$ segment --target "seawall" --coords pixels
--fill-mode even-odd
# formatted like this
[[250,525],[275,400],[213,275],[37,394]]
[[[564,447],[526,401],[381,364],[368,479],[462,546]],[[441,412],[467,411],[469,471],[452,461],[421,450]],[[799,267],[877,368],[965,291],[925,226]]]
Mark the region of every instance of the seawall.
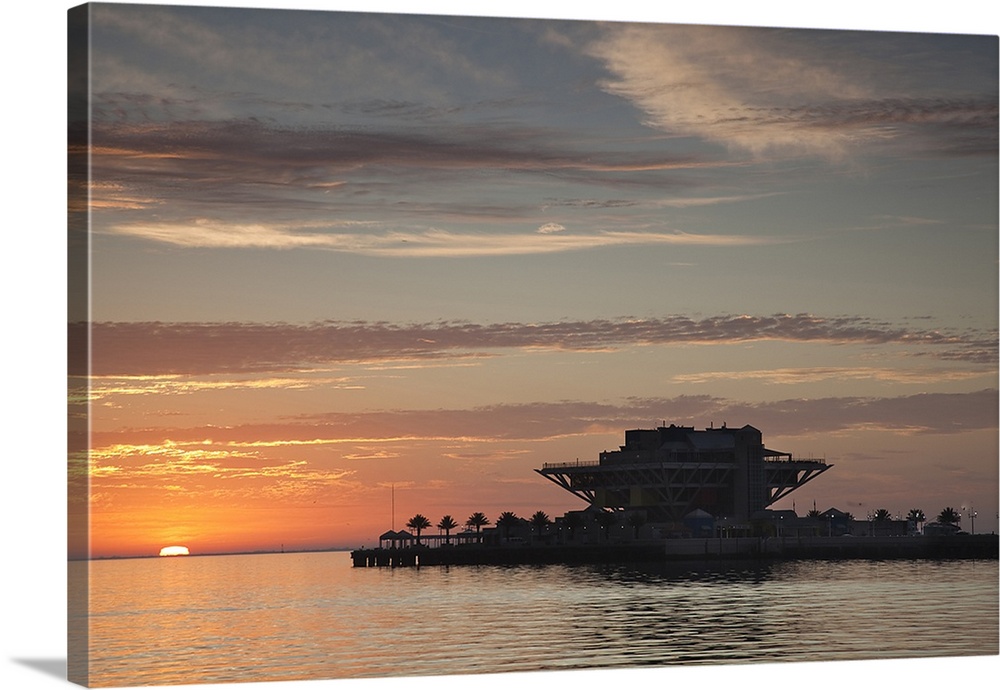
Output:
[[766,559],[957,559],[961,558],[998,559],[998,535],[955,535],[941,537],[919,536],[891,537],[765,537],[672,539],[642,542],[554,545],[478,545],[472,544],[431,548],[426,546],[361,549],[350,552],[354,567],[397,567],[447,565],[485,565],[610,563],[761,558]]

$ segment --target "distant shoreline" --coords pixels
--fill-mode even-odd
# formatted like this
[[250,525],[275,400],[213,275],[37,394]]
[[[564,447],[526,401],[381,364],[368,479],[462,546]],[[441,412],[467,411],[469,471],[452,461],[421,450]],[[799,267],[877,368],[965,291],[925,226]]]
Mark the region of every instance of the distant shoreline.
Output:
[[477,564],[558,563],[652,560],[717,560],[731,558],[846,560],[856,558],[922,558],[926,559],[973,558],[997,559],[1000,539],[996,533],[934,537],[927,536],[834,538],[820,537],[794,537],[692,538],[661,540],[654,543],[625,543],[562,545],[467,545],[448,547],[361,548],[337,547],[324,548],[193,553],[181,556],[139,555],[116,555],[85,558],[68,558],[68,562],[89,562],[146,559],[175,559],[211,556],[269,555],[315,553],[351,553],[352,559],[385,557],[409,565],[412,557],[419,556],[422,565]]
[[86,562],[116,560],[149,559],[177,559],[207,556],[263,555],[276,554],[313,553],[338,552],[348,552],[353,549],[347,547],[332,547],[328,548],[306,549],[263,550],[222,552],[189,553],[185,555],[169,556],[162,556],[158,554],[138,555],[117,555],[75,558],[69,557],[67,562]]

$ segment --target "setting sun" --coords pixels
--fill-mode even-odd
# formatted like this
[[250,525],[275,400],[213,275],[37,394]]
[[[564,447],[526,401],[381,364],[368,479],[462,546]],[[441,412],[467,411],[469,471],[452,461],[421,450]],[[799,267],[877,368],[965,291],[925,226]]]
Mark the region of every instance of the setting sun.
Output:
[[183,546],[168,546],[162,548],[159,553],[160,556],[184,556],[189,555],[189,551],[187,547]]

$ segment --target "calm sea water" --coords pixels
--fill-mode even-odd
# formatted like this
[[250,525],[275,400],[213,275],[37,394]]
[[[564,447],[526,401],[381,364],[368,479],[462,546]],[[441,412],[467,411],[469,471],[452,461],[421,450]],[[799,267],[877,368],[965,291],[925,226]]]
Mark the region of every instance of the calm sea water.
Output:
[[482,673],[654,665],[845,660],[998,654],[998,561],[870,561],[692,564],[661,566],[571,566],[352,568],[347,552],[215,556],[74,562],[69,568],[90,568],[90,685],[107,686]]

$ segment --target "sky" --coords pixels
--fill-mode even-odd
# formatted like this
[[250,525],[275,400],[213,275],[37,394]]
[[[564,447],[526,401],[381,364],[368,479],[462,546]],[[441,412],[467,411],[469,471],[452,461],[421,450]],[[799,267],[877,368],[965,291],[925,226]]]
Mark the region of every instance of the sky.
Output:
[[[10,160],[4,180],[8,205],[5,268],[0,275],[4,288],[5,338],[0,341],[8,365],[5,445],[7,494],[3,503],[6,553],[12,567],[5,569],[4,606],[16,624],[3,627],[5,659],[0,661],[0,673],[10,687],[33,688],[63,687],[66,645],[66,402],[65,351],[66,341],[65,136],[65,50],[62,37],[68,3],[45,0],[13,6],[8,14],[16,29],[0,47],[9,68],[5,73],[6,105],[0,112],[8,133],[5,150]],[[486,15],[650,20],[693,23],[935,31],[998,35],[997,10],[976,0],[958,0],[942,5],[845,0],[835,4],[759,0],[754,3],[714,0],[689,4],[657,4],[620,0],[610,5],[549,0],[478,0],[474,3],[432,0],[404,4],[394,0],[366,0],[364,7],[374,11],[430,11],[449,14],[474,13]],[[773,687],[775,671],[786,680],[800,680],[813,688],[842,688],[845,684],[907,678],[925,686],[952,682],[957,674],[993,673],[998,656],[826,663],[818,674],[813,664],[654,669],[518,674],[517,682],[542,686],[565,674],[567,681],[583,688],[605,686],[609,680],[661,682],[689,674],[693,683],[736,681],[747,687]],[[352,9],[359,5],[341,0],[218,0],[212,4]],[[423,687],[424,681],[410,678],[363,681],[393,688]],[[809,453],[807,445],[782,446],[762,423],[766,443],[783,450]],[[435,677],[434,686],[466,687],[467,677]],[[844,462],[802,491],[803,496],[839,474]],[[475,683],[487,686],[510,682],[510,678],[484,676]],[[589,442],[579,452],[582,457],[597,458]],[[272,682],[261,687],[292,688],[291,682]],[[185,0],[184,5],[205,5],[204,0]],[[320,687],[345,681],[312,681]],[[979,510],[978,531],[987,511]]]
[[[773,507],[852,512],[962,509],[965,530],[997,530],[998,392],[997,36],[862,31],[189,7],[95,5],[92,12],[90,178],[70,177],[71,195],[89,188],[90,207],[71,211],[89,222],[90,254],[71,236],[70,251],[89,259],[91,295],[70,297],[70,314],[87,314],[92,347],[89,394],[71,400],[71,414],[90,408],[90,453],[71,456],[70,485],[89,488],[90,556],[150,555],[177,543],[195,552],[362,547],[417,513],[464,522],[472,512],[560,515],[585,504],[532,471],[549,462],[591,460],[622,443],[624,430],[666,424],[756,426],[768,447],[835,466]],[[86,364],[70,359],[71,382],[86,381]]]

